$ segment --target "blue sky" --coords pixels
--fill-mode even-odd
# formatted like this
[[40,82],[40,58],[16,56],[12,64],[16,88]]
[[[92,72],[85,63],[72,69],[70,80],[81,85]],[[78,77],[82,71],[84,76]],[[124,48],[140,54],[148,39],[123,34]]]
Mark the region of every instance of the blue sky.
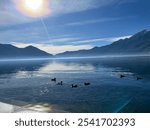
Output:
[[40,17],[34,17],[26,16],[21,12],[17,9],[17,5],[13,2],[18,0],[0,0],[0,43],[7,44],[12,44],[19,47],[24,47],[28,45],[33,45],[37,47],[50,53],[55,54],[60,52],[77,50],[84,49],[89,49],[96,46],[101,46],[109,44],[117,40],[128,37],[144,29],[150,29],[150,7],[149,9],[150,1],[148,0],[86,0],[48,0],[49,4],[48,7],[50,11],[49,15],[44,15]]

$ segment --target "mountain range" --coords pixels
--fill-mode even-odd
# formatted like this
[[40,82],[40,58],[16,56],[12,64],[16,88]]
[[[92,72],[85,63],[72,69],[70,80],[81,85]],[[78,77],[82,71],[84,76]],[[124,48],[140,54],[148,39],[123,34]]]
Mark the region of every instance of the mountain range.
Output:
[[108,55],[141,55],[145,54],[149,55],[150,53],[150,30],[144,30],[140,32],[130,37],[131,38],[122,39],[118,41],[112,43],[112,44],[101,47],[94,47],[93,49],[87,50],[82,50],[71,52],[66,52],[59,54],[55,55],[59,57],[74,57],[87,56],[91,56]]
[[0,44],[0,58],[33,58],[52,57],[52,55],[41,50],[32,46],[30,46],[23,48],[18,48],[12,45],[8,44]]
[[19,48],[9,44],[0,44],[0,58],[40,58],[59,57],[81,57],[94,56],[113,55],[144,55],[142,54],[150,55],[150,30],[144,30],[140,32],[130,37],[131,38],[122,39],[118,41],[112,43],[112,44],[100,47],[95,47],[89,50],[70,51],[69,51],[55,55],[55,56],[37,48],[33,46],[29,46],[24,48]]

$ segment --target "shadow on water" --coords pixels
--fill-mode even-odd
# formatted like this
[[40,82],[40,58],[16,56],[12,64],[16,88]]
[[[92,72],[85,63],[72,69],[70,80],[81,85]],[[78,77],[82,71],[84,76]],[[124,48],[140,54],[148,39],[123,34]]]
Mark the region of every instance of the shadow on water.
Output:
[[[96,58],[74,59],[64,59],[29,61],[0,62],[0,97],[23,101],[30,104],[43,103],[51,104],[64,111],[73,112],[150,112],[150,57],[106,57],[104,58]],[[63,80],[63,85],[59,86],[55,83],[49,79],[56,77],[58,82]],[[77,84],[79,87],[75,89],[71,89],[71,84]],[[90,86],[85,86],[84,83],[87,82],[91,82]],[[126,75],[121,80],[120,74]],[[141,80],[137,80],[137,77],[141,77]]]

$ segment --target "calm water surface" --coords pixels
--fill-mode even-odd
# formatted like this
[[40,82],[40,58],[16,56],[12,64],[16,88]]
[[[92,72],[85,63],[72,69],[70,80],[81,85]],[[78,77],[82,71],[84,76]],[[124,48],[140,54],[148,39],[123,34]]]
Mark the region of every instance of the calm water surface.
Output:
[[[11,99],[21,101],[32,104],[36,104],[40,103],[43,104],[47,103],[51,106],[55,106],[53,109],[57,108],[66,112],[150,112],[150,57],[112,57],[106,58],[101,58],[66,59],[40,60],[13,61],[0,61],[0,97],[4,99]],[[58,82],[63,81],[63,86],[60,86],[50,80],[56,76]],[[89,86],[84,86],[84,82],[89,82],[92,84]],[[71,85],[76,84],[80,87],[76,88],[72,88]],[[125,75],[126,77],[120,79],[120,75]],[[137,76],[143,78],[142,80],[137,80]]]

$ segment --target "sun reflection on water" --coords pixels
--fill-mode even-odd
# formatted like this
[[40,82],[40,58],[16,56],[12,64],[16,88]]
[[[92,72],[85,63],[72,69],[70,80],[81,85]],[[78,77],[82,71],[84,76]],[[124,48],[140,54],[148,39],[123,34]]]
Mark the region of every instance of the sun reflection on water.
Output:
[[82,64],[68,63],[70,64],[65,63],[61,63],[53,62],[54,63],[50,63],[40,68],[38,71],[44,73],[59,72],[69,72],[69,71],[73,72],[74,70],[74,72],[81,71],[79,72],[86,71],[91,71],[95,69],[94,66],[87,64]]

